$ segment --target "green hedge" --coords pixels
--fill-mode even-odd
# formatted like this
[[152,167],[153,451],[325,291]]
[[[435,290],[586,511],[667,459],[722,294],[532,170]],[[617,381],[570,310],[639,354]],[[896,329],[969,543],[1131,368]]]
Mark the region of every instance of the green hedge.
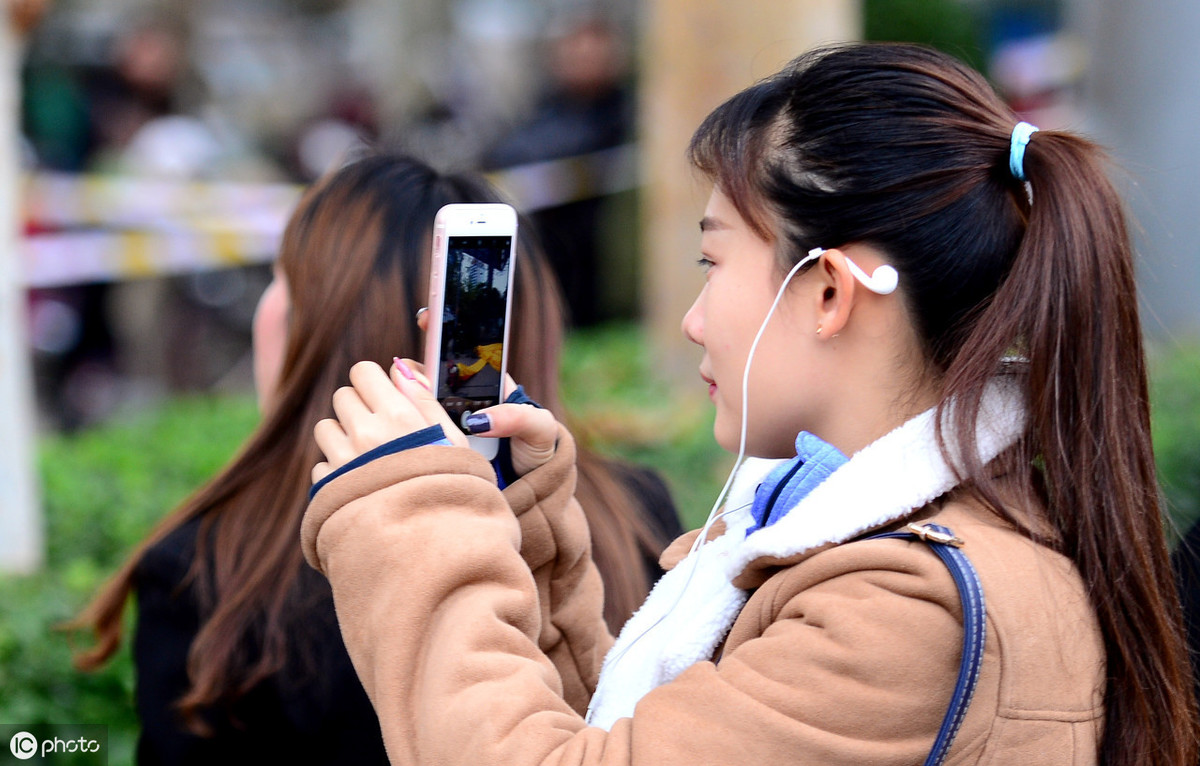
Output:
[[1164,348],[1155,348],[1151,354],[1151,415],[1157,470],[1165,501],[1168,531],[1172,538],[1183,533],[1200,519],[1200,343],[1186,343]]
[[104,671],[82,674],[71,669],[72,638],[79,647],[81,638],[56,631],[54,627],[74,615],[160,517],[211,476],[229,458],[253,427],[258,415],[251,397],[228,399],[187,399],[170,402],[162,408],[74,436],[43,437],[38,450],[46,520],[47,560],[43,572],[29,577],[0,577],[0,603],[5,605],[0,617],[0,722],[19,724],[99,723],[109,725],[109,763],[132,763],[137,724],[132,707],[132,671],[127,642]]
[[[110,727],[110,763],[130,763],[137,731],[132,706],[132,674],[127,644],[105,670],[89,675],[71,669],[69,637],[52,627],[73,615],[158,519],[229,460],[258,418],[251,396],[229,398],[187,398],[169,402],[160,408],[74,436],[48,436],[39,445],[47,524],[48,560],[42,574],[0,580],[0,722],[29,724],[102,723]],[[652,464],[665,475],[688,526],[702,523],[732,461],[711,441],[712,407],[699,389],[692,395],[673,392],[649,372],[654,367],[634,326],[616,326],[572,336],[564,362],[564,397],[575,416],[574,429],[598,450]],[[1153,358],[1154,433],[1162,481],[1176,525],[1184,527],[1200,516],[1200,371],[1200,345],[1157,354]]]

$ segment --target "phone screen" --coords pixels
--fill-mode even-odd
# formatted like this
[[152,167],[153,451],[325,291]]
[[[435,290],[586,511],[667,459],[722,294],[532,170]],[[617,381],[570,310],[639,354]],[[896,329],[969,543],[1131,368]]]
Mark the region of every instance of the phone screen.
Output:
[[506,309],[510,279],[512,236],[452,236],[448,238],[441,338],[439,382],[437,396],[454,421],[460,425],[464,415],[499,403],[503,382],[503,350]]

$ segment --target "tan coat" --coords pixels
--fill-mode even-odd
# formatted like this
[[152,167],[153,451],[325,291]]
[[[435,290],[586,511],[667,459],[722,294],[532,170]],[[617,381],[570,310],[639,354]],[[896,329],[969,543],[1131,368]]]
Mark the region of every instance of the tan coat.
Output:
[[[356,669],[378,713],[388,754],[394,764],[644,764],[648,766],[711,764],[921,764],[928,753],[953,690],[962,638],[960,600],[948,570],[924,544],[897,540],[856,541],[785,561],[753,561],[736,584],[756,588],[734,624],[716,662],[700,662],[640,700],[633,717],[619,720],[609,732],[586,726],[582,716],[610,641],[601,616],[601,582],[589,556],[586,523],[574,498],[574,446],[564,430],[556,457],[501,493],[486,460],[466,449],[434,445],[384,457],[344,474],[321,489],[305,516],[302,533],[305,556],[331,580],[341,629]],[[1104,649],[1079,576],[1067,560],[1017,534],[967,502],[949,500],[919,513],[953,529],[981,577],[988,608],[986,653],[979,685],[947,764],[1094,765],[1103,716]]]

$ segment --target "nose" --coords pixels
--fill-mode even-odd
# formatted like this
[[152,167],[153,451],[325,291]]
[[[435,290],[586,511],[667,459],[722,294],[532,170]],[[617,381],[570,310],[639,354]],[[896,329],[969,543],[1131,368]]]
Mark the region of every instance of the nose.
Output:
[[705,286],[697,296],[693,303],[682,319],[681,330],[684,336],[690,341],[703,347],[703,317],[702,302],[707,286]]

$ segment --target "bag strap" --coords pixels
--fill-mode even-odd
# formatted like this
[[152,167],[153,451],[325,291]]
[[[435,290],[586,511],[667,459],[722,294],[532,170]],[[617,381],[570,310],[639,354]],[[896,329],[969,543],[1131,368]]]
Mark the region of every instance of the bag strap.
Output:
[[976,570],[961,549],[963,541],[955,536],[949,528],[934,524],[920,524],[912,523],[899,531],[875,535],[865,539],[894,538],[925,541],[947,566],[958,589],[962,605],[964,630],[962,658],[954,693],[925,766],[941,766],[963,720],[976,687],[981,668],[986,636],[986,611],[982,586]]

